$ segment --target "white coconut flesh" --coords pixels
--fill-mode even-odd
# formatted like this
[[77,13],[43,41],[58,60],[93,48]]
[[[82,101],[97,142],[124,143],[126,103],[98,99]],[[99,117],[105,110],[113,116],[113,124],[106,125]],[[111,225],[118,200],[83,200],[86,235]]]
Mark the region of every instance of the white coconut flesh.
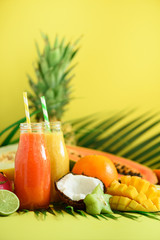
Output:
[[56,183],[57,189],[69,198],[74,201],[77,201],[82,200],[95,189],[96,186],[100,184],[101,187],[104,192],[104,186],[102,182],[98,179],[97,178],[89,177],[82,175],[74,175],[71,173],[70,173],[66,175]]

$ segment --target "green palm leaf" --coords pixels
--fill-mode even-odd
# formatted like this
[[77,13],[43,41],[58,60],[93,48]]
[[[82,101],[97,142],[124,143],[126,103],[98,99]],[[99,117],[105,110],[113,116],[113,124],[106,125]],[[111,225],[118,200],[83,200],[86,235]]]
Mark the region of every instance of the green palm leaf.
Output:
[[[107,114],[108,116],[99,117],[99,114],[94,114],[77,119],[69,121],[72,125],[74,129],[77,140],[77,145],[86,147],[91,148],[98,149],[125,157],[146,165],[152,168],[160,168],[160,152],[159,145],[160,147],[159,134],[159,118],[157,121],[157,117],[159,117],[159,113],[151,114],[148,112],[135,117],[134,118],[135,109],[130,111],[122,111],[117,113],[111,114]],[[3,146],[8,144],[13,143],[19,139],[12,140],[17,130],[20,123],[25,121],[25,118],[22,118],[0,132],[0,136],[10,131],[6,138],[5,138],[1,144]],[[31,114],[32,116],[38,112],[36,111]]]
[[[129,158],[134,154],[134,155],[148,145],[156,140],[159,140],[159,134],[160,133],[156,134],[150,137],[146,140],[141,143],[142,144],[137,144],[135,147],[128,151],[123,155],[124,157]],[[136,160],[136,158],[133,159]],[[139,158],[138,156],[137,159]]]
[[[91,148],[97,149],[115,154],[121,156],[126,157],[146,165],[152,168],[160,168],[160,163],[159,159],[160,154],[159,149],[160,144],[159,137],[159,119],[157,120],[158,113],[150,115],[150,113],[146,113],[139,116],[135,118],[131,117],[133,112],[132,111],[127,113],[123,113],[116,114],[101,121],[95,121],[95,125],[92,125],[89,129],[89,125],[84,128],[79,128],[77,132],[78,138],[78,145],[86,147]],[[152,130],[156,131],[157,133],[152,135]],[[83,121],[81,121],[81,126],[83,126]],[[145,140],[138,141],[143,138],[145,138]],[[131,119],[127,120],[129,116]]]
[[126,118],[126,116],[133,112],[133,109],[131,112],[127,113],[123,113],[123,115],[121,115],[121,113],[116,114],[108,118],[96,125],[90,129],[86,129],[86,134],[82,134],[78,139],[78,145],[81,145],[87,147],[94,147],[96,144],[96,148],[98,148],[104,143],[104,139],[101,141],[98,140],[98,136],[99,137],[105,132],[106,132],[116,125],[121,121]]

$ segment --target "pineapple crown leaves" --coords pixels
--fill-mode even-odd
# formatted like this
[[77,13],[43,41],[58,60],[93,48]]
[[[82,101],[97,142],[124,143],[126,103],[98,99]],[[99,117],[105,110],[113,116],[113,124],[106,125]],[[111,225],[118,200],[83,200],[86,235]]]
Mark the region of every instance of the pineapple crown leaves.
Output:
[[[41,108],[40,97],[45,95],[49,116],[60,120],[65,110],[65,106],[70,102],[71,98],[72,91],[71,82],[75,74],[71,74],[72,70],[75,68],[76,64],[71,66],[72,61],[78,52],[79,50],[78,44],[81,38],[81,37],[77,39],[74,43],[69,42],[65,44],[65,37],[61,40],[56,36],[52,46],[47,35],[43,33],[41,33],[43,39],[45,44],[42,54],[41,52],[37,43],[36,42],[36,47],[38,58],[37,65],[34,69],[37,80],[37,82],[33,81],[29,74],[27,75],[30,86],[33,92],[28,94],[28,97],[31,102],[31,109],[37,110]],[[42,117],[42,112],[36,115],[38,119]]]

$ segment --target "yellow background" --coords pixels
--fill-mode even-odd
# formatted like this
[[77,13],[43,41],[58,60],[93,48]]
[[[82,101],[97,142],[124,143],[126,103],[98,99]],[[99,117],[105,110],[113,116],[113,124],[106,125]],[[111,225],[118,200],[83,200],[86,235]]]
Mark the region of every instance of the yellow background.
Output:
[[115,110],[136,106],[145,109],[159,109],[160,73],[160,1],[156,0],[143,1],[141,0],[114,0],[112,1],[102,0],[30,0],[26,1],[18,0],[0,0],[0,117],[0,130],[24,116],[24,112],[22,92],[30,89],[26,75],[27,72],[35,78],[32,65],[37,57],[34,43],[35,39],[43,49],[43,42],[41,38],[40,31],[47,33],[53,42],[56,33],[61,37],[65,36],[69,40],[74,40],[78,37],[83,34],[83,38],[81,41],[81,48],[75,60],[78,64],[75,70],[76,76],[73,81],[74,90],[73,97],[77,98],[70,104],[69,109],[65,116],[66,119],[71,119],[99,111],[108,110],[106,111]]
[[[116,111],[123,108],[137,106],[143,109],[151,109],[158,110],[160,106],[159,96],[160,88],[160,0],[155,0],[82,0],[0,0],[0,117],[0,130],[24,116],[24,110],[22,92],[30,89],[26,75],[27,72],[35,78],[33,70],[32,63],[36,60],[35,39],[43,49],[43,42],[40,35],[40,31],[47,33],[52,41],[57,33],[61,37],[65,36],[69,40],[74,40],[82,34],[81,48],[76,58],[78,65],[74,71],[77,74],[73,81],[74,91],[73,95],[76,99],[70,104],[69,109],[65,116],[66,119],[71,119],[92,113],[106,110],[109,111]],[[16,213],[8,217],[0,218],[1,230],[0,236],[5,240],[12,239],[69,239],[118,239],[159,239],[160,232],[158,221],[149,219],[142,217],[137,221],[133,221],[125,218],[121,218],[117,221],[110,220],[108,221],[103,220],[99,221],[90,217],[86,218],[80,217],[75,218],[71,216],[58,217],[48,216],[45,221],[37,220],[32,213],[27,213],[21,216]]]
[[151,219],[146,217],[140,216],[137,220],[133,220],[122,217],[118,218],[118,220],[114,220],[110,219],[106,220],[98,220],[88,215],[87,218],[79,216],[74,217],[68,214],[54,216],[49,213],[44,221],[40,216],[37,220],[33,212],[22,214],[20,216],[16,213],[7,217],[0,217],[1,231],[0,235],[2,240],[29,240],[45,240],[86,240],[159,240],[160,232],[159,221]]

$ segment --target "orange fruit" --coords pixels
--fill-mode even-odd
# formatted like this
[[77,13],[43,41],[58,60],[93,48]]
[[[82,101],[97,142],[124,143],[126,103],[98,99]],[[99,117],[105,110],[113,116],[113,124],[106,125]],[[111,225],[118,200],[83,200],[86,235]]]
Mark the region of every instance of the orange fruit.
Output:
[[98,155],[88,155],[90,156],[86,156],[78,160],[75,164],[72,170],[73,173],[82,175],[81,174],[92,177],[95,177],[99,179],[104,183],[105,187],[108,187],[111,183],[113,180],[118,179],[118,174],[116,169],[112,161],[108,158],[104,156]]

